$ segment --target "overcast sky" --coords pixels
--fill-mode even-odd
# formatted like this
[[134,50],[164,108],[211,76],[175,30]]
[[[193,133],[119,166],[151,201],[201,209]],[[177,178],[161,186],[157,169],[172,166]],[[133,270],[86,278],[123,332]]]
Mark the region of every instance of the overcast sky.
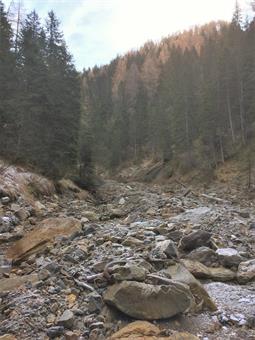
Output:
[[[152,40],[157,41],[170,34],[190,27],[197,24],[202,24],[214,20],[231,20],[232,15],[236,0],[117,0],[23,0],[24,7],[28,12],[34,9],[38,12],[39,16],[44,19],[48,11],[53,9],[61,21],[61,27],[64,32],[66,41],[70,51],[73,54],[76,65],[79,70],[97,65],[106,64],[119,54],[123,54],[131,49],[136,49],[143,45],[147,40]],[[249,0],[239,0],[239,3],[242,7],[247,9]],[[7,8],[11,1],[9,0],[3,0]]]

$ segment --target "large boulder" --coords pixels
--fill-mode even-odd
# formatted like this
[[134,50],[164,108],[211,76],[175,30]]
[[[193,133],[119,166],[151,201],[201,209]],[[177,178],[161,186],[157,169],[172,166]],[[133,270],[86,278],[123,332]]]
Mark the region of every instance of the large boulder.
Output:
[[236,277],[236,273],[232,271],[229,269],[222,267],[215,268],[211,267],[208,267],[204,265],[198,261],[194,261],[185,259],[181,261],[184,265],[196,278],[203,279],[211,279],[217,281],[222,281],[222,282],[234,280]]
[[194,231],[187,235],[182,238],[180,247],[184,250],[192,250],[199,247],[203,246],[207,246],[209,244],[211,236],[211,233],[208,232],[203,230],[196,230],[198,231]]
[[45,248],[49,243],[54,241],[55,237],[60,236],[68,236],[81,229],[81,225],[80,221],[74,218],[70,217],[66,217],[64,218],[50,218],[46,219],[39,223],[35,229],[27,233],[23,238],[12,245],[8,250],[6,254],[7,258],[15,262],[19,261]]
[[203,286],[182,264],[177,264],[175,265],[169,266],[168,268],[162,271],[163,273],[172,279],[176,281],[180,282],[189,286],[192,293],[196,298],[196,304],[200,306],[205,309],[208,309],[213,311],[217,310],[217,308],[215,304],[210,297],[206,290]]
[[242,262],[239,265],[237,275],[237,279],[239,283],[244,284],[250,281],[255,279],[255,259],[253,259],[248,261]]
[[192,305],[195,302],[188,286],[179,282],[173,281],[167,285],[153,285],[132,281],[124,281],[119,284],[116,284],[108,288],[104,296],[105,302],[116,307],[117,309],[131,317],[144,320],[154,320],[168,318],[189,310]]

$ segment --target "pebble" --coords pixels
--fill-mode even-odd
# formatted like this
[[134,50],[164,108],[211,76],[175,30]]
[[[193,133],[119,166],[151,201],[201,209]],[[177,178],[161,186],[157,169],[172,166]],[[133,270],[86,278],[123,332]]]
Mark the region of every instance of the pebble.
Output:
[[50,338],[54,338],[60,336],[64,334],[64,327],[62,326],[52,326],[54,327],[50,327],[47,331],[47,336]]

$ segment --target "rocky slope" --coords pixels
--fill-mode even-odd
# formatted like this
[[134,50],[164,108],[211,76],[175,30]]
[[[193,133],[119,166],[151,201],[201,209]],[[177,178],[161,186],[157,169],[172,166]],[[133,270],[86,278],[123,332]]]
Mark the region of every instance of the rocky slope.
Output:
[[255,339],[255,248],[255,215],[253,202],[237,191],[227,192],[217,187],[217,193],[210,190],[194,192],[177,183],[166,185],[151,185],[136,183],[124,184],[108,180],[99,188],[96,199],[66,180],[58,185],[58,195],[53,191],[49,197],[42,194],[37,198],[27,200],[19,194],[11,196],[6,189],[1,191],[0,259],[0,339],[45,339],[49,338],[70,339],[244,339]]

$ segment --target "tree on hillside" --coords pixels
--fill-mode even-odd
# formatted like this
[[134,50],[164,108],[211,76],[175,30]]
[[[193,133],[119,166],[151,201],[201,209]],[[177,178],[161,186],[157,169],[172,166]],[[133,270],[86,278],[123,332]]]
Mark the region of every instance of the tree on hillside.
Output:
[[16,118],[14,107],[13,94],[15,93],[16,79],[15,60],[14,55],[12,51],[13,44],[12,39],[13,35],[10,23],[8,22],[7,15],[5,11],[4,6],[2,1],[0,1],[0,127],[1,131],[0,138],[0,151],[1,155],[5,157],[9,157],[15,153],[15,146],[17,141],[16,136],[16,122],[15,124]]
[[19,108],[18,108],[19,117],[18,121],[19,125],[19,136],[17,150],[20,158],[24,158],[28,160],[33,164],[39,166],[44,166],[45,156],[45,134],[47,133],[44,128],[44,121],[47,109],[46,105],[47,68],[45,60],[45,53],[46,43],[45,34],[38,17],[37,13],[34,11],[28,14],[21,31],[18,45],[19,49],[17,59],[19,78],[19,87],[17,93],[19,101]]
[[53,11],[49,12],[46,24],[46,60],[48,69],[47,90],[47,110],[44,119],[48,131],[47,144],[47,149],[48,161],[50,168],[48,167],[49,174],[56,177],[62,176],[65,172],[70,170],[77,162],[80,116],[80,82],[77,71],[75,69],[72,58],[67,49],[62,33],[59,28],[60,24]]

